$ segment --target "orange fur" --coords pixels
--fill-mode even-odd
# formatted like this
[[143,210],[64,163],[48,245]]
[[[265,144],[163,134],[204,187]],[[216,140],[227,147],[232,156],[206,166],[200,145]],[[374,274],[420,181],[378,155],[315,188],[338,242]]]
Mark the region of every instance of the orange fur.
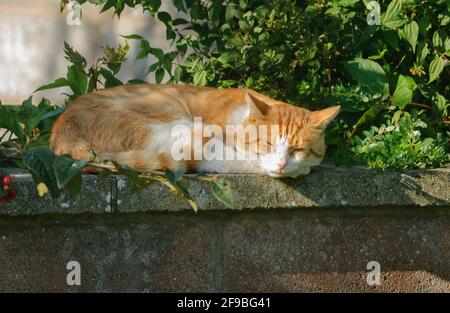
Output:
[[[222,90],[206,87],[195,87],[188,85],[162,85],[146,84],[144,85],[125,85],[93,92],[75,99],[58,119],[54,125],[51,137],[51,147],[56,155],[69,155],[76,159],[92,160],[96,156],[104,160],[108,159],[142,171],[168,168],[172,170],[183,168],[195,171],[200,163],[194,160],[176,161],[164,149],[164,139],[159,130],[162,126],[179,121],[192,121],[194,117],[201,117],[204,124],[214,124],[225,130],[227,124],[258,125],[278,125],[282,136],[288,139],[289,151],[300,153],[303,158],[312,156],[321,160],[325,154],[324,129],[339,111],[339,106],[314,112],[278,101],[249,89],[228,89]],[[251,113],[247,118],[241,115],[248,107]],[[262,142],[271,147],[272,142]]]

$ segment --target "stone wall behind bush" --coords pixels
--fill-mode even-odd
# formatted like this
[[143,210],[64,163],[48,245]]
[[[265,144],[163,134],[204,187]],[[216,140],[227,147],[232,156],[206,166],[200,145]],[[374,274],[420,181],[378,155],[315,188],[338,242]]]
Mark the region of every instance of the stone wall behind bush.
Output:
[[[67,22],[67,12],[59,12],[59,0],[1,0],[0,5],[0,99],[4,103],[17,103],[29,97],[35,89],[44,84],[51,82],[57,78],[65,75],[67,66],[63,51],[63,44],[66,40],[85,56],[89,62],[93,62],[96,58],[102,55],[101,46],[122,44],[124,40],[120,35],[137,33],[149,38],[153,45],[166,49],[168,48],[165,38],[165,28],[162,23],[143,13],[140,8],[133,10],[127,9],[122,14],[120,19],[112,16],[112,11],[107,13],[99,14],[101,8],[87,4],[82,6],[82,18],[80,27]],[[130,41],[132,49],[119,77],[125,80],[135,78],[145,79],[146,64],[150,64],[152,60],[134,62],[134,57],[136,53],[136,45]],[[65,90],[60,89],[51,91],[37,93],[35,103],[40,97],[45,96],[58,103],[62,103],[65,97],[60,94]],[[169,6],[170,2],[163,1],[162,7],[173,14],[174,8]],[[147,80],[152,81],[154,77],[147,77]]]

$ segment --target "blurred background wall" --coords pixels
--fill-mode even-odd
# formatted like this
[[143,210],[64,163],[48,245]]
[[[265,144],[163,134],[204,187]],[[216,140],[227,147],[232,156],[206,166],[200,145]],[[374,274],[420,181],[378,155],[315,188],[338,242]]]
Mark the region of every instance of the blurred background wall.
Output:
[[[126,9],[119,19],[113,16],[112,11],[99,14],[101,8],[88,4],[81,6],[82,12],[81,25],[71,25],[67,10],[61,13],[59,9],[60,0],[0,0],[0,101],[12,104],[20,102],[29,97],[39,86],[51,82],[66,74],[67,62],[64,57],[63,46],[65,40],[82,54],[91,63],[102,54],[102,47],[108,44],[114,46],[125,42],[121,35],[126,35],[134,33],[142,35],[149,39],[153,46],[168,49],[165,37],[165,26],[160,22],[149,15],[142,13],[142,8]],[[138,41],[129,41],[131,47],[128,57],[118,77],[124,81],[134,78],[144,79],[151,82],[155,79],[151,76],[145,77],[146,65],[151,64],[153,60],[146,60],[134,61]],[[35,103],[45,96],[55,103],[63,103],[65,96],[63,95],[64,89],[56,89],[51,91],[39,92],[34,95]],[[174,14],[175,10],[171,5],[171,1],[164,0],[161,9]]]

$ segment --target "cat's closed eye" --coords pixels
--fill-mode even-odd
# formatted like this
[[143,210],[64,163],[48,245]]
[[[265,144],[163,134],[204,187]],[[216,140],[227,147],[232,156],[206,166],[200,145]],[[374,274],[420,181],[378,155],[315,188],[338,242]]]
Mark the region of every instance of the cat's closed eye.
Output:
[[293,149],[291,153],[292,156],[296,158],[300,158],[303,151],[304,153],[305,149],[303,148],[295,148],[297,149]]

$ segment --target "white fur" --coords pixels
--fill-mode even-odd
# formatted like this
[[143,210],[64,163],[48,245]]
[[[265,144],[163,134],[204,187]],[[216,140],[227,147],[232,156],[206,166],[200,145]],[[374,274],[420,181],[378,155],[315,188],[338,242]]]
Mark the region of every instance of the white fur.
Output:
[[243,123],[249,115],[250,113],[249,107],[247,106],[243,106],[239,108],[234,110],[230,115],[227,122],[229,126],[230,125],[242,125]]
[[[308,174],[311,167],[319,164],[321,160],[313,156],[304,157],[303,155],[292,157],[289,153],[289,143],[287,138],[283,137],[278,138],[274,144],[273,151],[258,157],[250,152],[237,150],[223,143],[223,138],[218,138],[212,137],[207,144],[222,149],[219,153],[222,157],[205,159],[204,151],[206,152],[200,141],[196,147],[201,154],[197,170],[200,172],[213,173],[262,173],[277,177],[283,176],[292,177]],[[151,142],[146,149],[156,154],[163,153],[174,156],[172,152],[172,147],[183,147],[184,151],[189,151],[194,147],[196,140],[192,137],[192,131],[195,125],[191,120],[186,119],[184,120],[179,120],[168,123],[154,124],[150,125],[150,131],[152,135]],[[182,125],[186,130],[186,132],[178,132],[175,137],[173,129]],[[285,168],[280,168],[280,164],[286,164]]]
[[191,136],[190,132],[184,133],[177,132],[177,136],[173,136],[173,128],[181,126],[187,129],[192,129],[193,122],[187,119],[183,119],[181,120],[176,120],[169,123],[153,124],[149,126],[151,137],[150,143],[146,150],[156,153],[155,154],[165,153],[170,155],[172,146],[178,142],[188,142],[191,140],[190,136]]

